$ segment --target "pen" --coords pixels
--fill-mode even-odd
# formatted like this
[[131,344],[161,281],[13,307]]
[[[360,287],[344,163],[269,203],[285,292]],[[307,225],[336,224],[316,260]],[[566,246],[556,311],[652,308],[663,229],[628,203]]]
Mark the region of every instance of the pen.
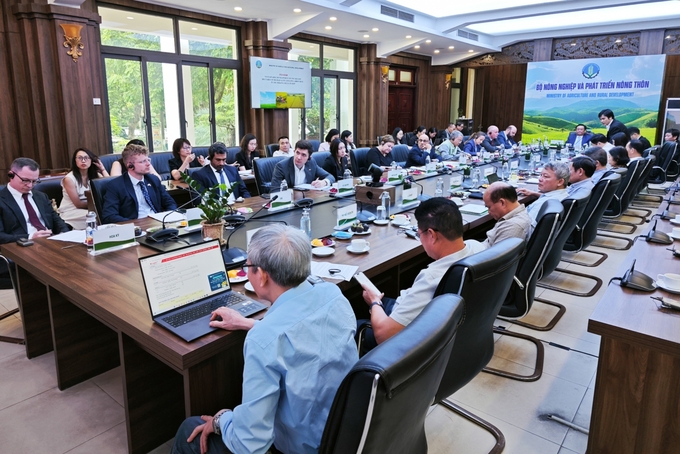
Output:
[[61,248],[62,250],[65,249],[74,247],[80,245],[78,244],[71,244],[73,245],[68,245]]

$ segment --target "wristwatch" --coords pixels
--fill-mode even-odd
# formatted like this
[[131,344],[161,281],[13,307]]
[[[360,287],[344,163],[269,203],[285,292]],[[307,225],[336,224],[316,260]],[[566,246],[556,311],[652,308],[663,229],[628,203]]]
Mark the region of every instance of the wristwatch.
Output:
[[372,310],[373,307],[377,305],[384,309],[383,303],[379,301],[377,302],[372,302],[369,306],[369,314],[371,314]]
[[224,410],[221,410],[214,416],[212,421],[213,431],[216,435],[221,435],[221,431],[219,423],[220,417],[225,413],[229,411],[231,411],[227,409],[222,409]]

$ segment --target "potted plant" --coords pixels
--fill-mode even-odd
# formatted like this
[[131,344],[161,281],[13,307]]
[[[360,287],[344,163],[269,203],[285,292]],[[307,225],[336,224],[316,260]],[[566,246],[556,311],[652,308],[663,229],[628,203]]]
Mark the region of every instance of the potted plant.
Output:
[[188,184],[192,192],[199,194],[202,200],[198,207],[202,210],[201,220],[203,238],[207,237],[215,239],[219,239],[222,244],[224,243],[224,228],[225,222],[224,217],[227,213],[232,211],[229,201],[229,197],[238,183],[233,183],[229,186],[225,184],[218,184],[210,188],[203,189],[194,179],[187,174],[182,174],[182,180]]

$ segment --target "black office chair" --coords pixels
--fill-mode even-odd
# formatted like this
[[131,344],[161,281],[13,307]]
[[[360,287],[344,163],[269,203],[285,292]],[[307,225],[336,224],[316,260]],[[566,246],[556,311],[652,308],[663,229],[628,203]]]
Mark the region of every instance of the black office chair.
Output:
[[322,168],[325,161],[328,156],[330,156],[330,152],[329,151],[326,151],[322,152],[317,152],[313,153],[311,157],[316,163],[319,168]]
[[117,177],[106,177],[104,178],[98,178],[90,181],[90,191],[93,199],[95,211],[97,218],[98,225],[103,224],[102,220],[103,210],[103,201],[105,197],[108,184]]
[[277,163],[285,159],[289,159],[286,157],[272,157],[270,158],[261,158],[253,161],[253,171],[257,186],[259,195],[269,194],[271,190],[271,182],[273,175],[274,169]]
[[[648,157],[644,158],[645,166],[640,175],[638,184],[636,189],[629,200],[628,207],[623,214],[624,216],[638,218],[640,219],[639,226],[650,220],[648,219],[652,214],[652,210],[642,207],[632,205],[635,198],[637,197],[647,190],[649,178],[654,166],[656,159],[655,155],[649,155]],[[640,215],[630,211],[633,210],[645,213]],[[661,202],[660,197],[656,202]]]
[[[563,215],[563,205],[557,200],[552,199],[545,202],[541,208],[537,217],[538,221],[526,247],[525,253],[520,262],[512,284],[499,313],[499,318],[515,323],[528,314],[534,302],[535,288],[545,260],[552,247],[559,230]],[[484,369],[484,371],[508,378],[524,381],[534,381],[539,379],[542,374],[544,351],[543,345],[538,339],[528,336],[499,329],[493,329],[497,333],[522,338],[531,342],[536,346],[537,354],[534,372],[526,376],[493,369]]]
[[350,150],[350,159],[352,168],[353,176],[357,177],[368,174],[366,156],[370,148],[357,148]]
[[320,144],[320,141],[315,139],[311,139],[313,140],[307,140],[311,143],[313,151],[313,152],[317,152],[319,148]]
[[[642,158],[629,163],[628,170],[610,204],[605,211],[602,219],[598,228],[600,230],[629,234],[634,232],[639,224],[634,224],[615,220],[621,217],[628,207],[628,205],[635,195],[641,175],[647,164]],[[609,224],[626,226],[630,227],[630,231],[622,232],[613,228],[606,228]]]
[[408,158],[409,147],[405,145],[395,145],[392,149],[391,153],[394,161],[399,165],[403,167],[404,166]]
[[[0,263],[4,263],[7,268],[9,274],[9,278],[16,297],[17,304],[20,304],[18,289],[15,280],[15,275],[16,271],[12,269],[12,265],[8,259],[4,255],[0,254]],[[24,344],[24,339],[20,338],[5,336],[0,336],[0,342],[10,343],[17,344]],[[0,321],[15,314],[19,312],[19,308],[15,308],[4,313],[0,315]]]
[[427,453],[427,442],[424,427],[424,422],[440,382],[454,344],[454,340],[463,312],[463,300],[459,296],[448,294],[434,298],[415,319],[399,333],[376,347],[359,360],[340,385],[329,414],[321,441],[319,454],[374,453]]
[[42,180],[41,183],[34,186],[34,190],[41,192],[47,195],[48,199],[52,201],[54,207],[59,207],[61,203],[63,196],[63,189],[61,183],[64,177],[63,176],[59,177],[51,177],[48,179]]
[[277,143],[272,143],[274,144],[270,144],[266,145],[266,157],[273,157],[273,154],[274,152],[279,150],[279,144]]
[[678,142],[665,142],[659,151],[657,160],[651,172],[649,182],[653,184],[662,184],[667,181],[671,181],[678,177],[680,173],[680,167],[678,161],[680,158],[678,155]]
[[240,151],[240,147],[228,147],[227,150],[227,164],[232,164],[236,162],[236,156]]
[[621,182],[621,177],[618,173],[612,172],[602,177],[594,187],[588,204],[581,218],[565,242],[563,247],[563,251],[573,253],[577,253],[582,251],[601,256],[596,262],[587,263],[575,260],[562,254],[562,261],[588,267],[597,267],[608,258],[608,254],[597,251],[589,250],[585,249],[591,245],[597,236],[597,227],[604,212],[609,205],[613,197]]
[[504,435],[496,427],[452,402],[448,398],[472,380],[491,360],[494,350],[494,323],[511,285],[521,257],[524,253],[525,243],[523,239],[511,238],[502,241],[486,250],[467,257],[453,264],[443,277],[436,291],[435,296],[447,293],[457,294],[466,301],[463,320],[457,334],[448,364],[435,398],[439,404],[489,431],[497,441],[490,453],[499,453],[503,450],[505,443]]

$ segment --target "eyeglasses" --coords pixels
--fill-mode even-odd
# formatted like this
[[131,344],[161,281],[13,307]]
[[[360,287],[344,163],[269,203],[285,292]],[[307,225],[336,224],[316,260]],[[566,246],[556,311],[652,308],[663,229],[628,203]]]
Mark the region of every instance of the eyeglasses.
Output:
[[259,268],[259,265],[253,264],[245,264],[241,266],[243,267],[241,268],[247,268],[249,267],[254,268]]
[[76,160],[83,162],[86,162],[91,160],[92,159],[88,156],[78,156],[77,155]]
[[186,145],[183,145],[182,149],[190,149],[188,150],[192,149],[192,146],[191,145],[184,144]]
[[429,142],[429,140],[427,139],[418,139],[418,142]]
[[42,181],[39,179],[34,180],[30,179],[24,178],[20,176],[15,173],[14,176],[20,179],[23,184],[30,184],[35,185],[40,183]]
[[146,164],[151,162],[152,161],[148,158],[140,161],[136,161],[137,164]]

